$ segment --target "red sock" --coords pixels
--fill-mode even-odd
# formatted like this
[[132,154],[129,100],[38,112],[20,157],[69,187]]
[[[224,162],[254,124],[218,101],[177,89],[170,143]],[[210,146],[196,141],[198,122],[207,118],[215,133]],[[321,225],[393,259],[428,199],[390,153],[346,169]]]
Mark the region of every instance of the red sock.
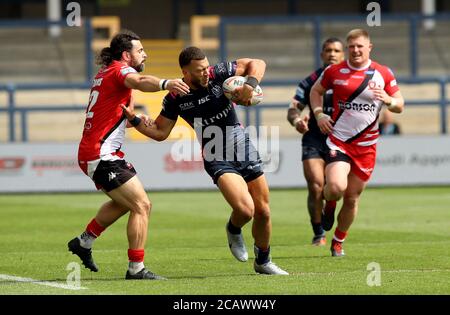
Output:
[[145,254],[144,249],[128,249],[128,257],[130,262],[143,262],[144,260],[144,256]]
[[349,232],[343,232],[341,231],[337,228],[336,227],[333,239],[339,242],[343,242],[345,239],[348,233]]
[[95,237],[99,237],[101,234],[105,229],[104,227],[100,226],[95,219],[92,219],[90,223],[87,225],[86,230],[88,233]]

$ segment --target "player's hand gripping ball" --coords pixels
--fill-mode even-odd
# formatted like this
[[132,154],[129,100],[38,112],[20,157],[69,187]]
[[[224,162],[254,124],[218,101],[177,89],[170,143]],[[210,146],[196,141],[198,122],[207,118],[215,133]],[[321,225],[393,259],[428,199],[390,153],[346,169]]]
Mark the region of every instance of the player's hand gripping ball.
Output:
[[[229,99],[233,101],[233,92],[236,88],[241,87],[243,86],[246,81],[246,78],[241,76],[232,76],[234,77],[230,77],[224,81],[222,86],[223,88],[224,95]],[[253,91],[253,95],[251,99],[250,106],[256,105],[260,103],[262,101],[263,97],[263,92],[260,86],[258,84]],[[239,104],[242,105],[246,105],[244,104]]]

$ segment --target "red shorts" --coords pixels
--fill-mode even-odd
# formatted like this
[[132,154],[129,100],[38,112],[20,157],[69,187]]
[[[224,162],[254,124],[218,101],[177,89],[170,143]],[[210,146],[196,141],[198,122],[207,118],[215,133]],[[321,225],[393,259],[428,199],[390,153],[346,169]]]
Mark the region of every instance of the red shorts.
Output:
[[[358,146],[360,145],[346,143],[339,140],[334,137],[329,137],[327,140],[327,144],[330,148],[329,159],[328,157],[327,162],[332,162],[333,160],[333,151],[340,151],[346,155],[350,158],[351,170],[357,176],[362,180],[366,182],[369,180],[374,169],[376,161],[376,143],[369,146]],[[343,159],[336,159],[339,160]]]

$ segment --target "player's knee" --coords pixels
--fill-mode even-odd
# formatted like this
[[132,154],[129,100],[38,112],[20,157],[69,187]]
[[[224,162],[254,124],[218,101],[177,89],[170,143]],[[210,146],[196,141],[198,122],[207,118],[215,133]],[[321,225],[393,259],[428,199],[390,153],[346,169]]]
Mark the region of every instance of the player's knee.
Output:
[[254,205],[249,203],[243,203],[239,205],[237,210],[239,211],[241,218],[247,220],[245,221],[249,221],[253,218],[254,214]]
[[151,211],[152,205],[149,199],[147,198],[143,199],[136,202],[135,210],[134,211],[139,214],[143,216],[148,217]]
[[345,185],[335,182],[337,183],[331,183],[327,184],[326,189],[326,195],[328,195],[328,197],[331,197],[330,200],[336,200],[340,199],[343,195],[345,191],[346,188]]
[[270,208],[268,203],[264,203],[262,204],[261,204],[256,207],[255,208],[255,213],[254,215],[255,219],[267,221],[270,220]]
[[314,199],[319,199],[322,197],[323,189],[323,183],[316,182],[312,182],[308,184],[309,189],[309,193],[313,196],[314,196]]

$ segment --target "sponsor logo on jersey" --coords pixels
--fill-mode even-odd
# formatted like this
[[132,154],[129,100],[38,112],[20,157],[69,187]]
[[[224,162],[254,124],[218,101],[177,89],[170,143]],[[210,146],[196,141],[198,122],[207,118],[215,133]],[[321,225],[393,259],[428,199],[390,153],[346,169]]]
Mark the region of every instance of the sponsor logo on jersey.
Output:
[[349,102],[338,101],[338,105],[341,110],[346,110],[365,111],[371,111],[371,112],[375,111],[376,107],[376,105],[374,104],[363,103]]
[[303,98],[304,98],[304,89],[300,87],[297,87],[297,89],[296,93],[298,97]]
[[358,79],[363,79],[366,77],[359,75],[352,75],[351,78]]
[[390,82],[390,86],[392,87],[397,85],[397,81],[394,79]]
[[369,75],[370,75],[374,74],[374,70],[368,70],[364,72],[364,74]]
[[227,69],[226,64],[222,63],[218,63],[220,64],[217,64],[217,72],[219,73],[223,73],[227,72]]
[[165,110],[165,108],[168,102],[166,98],[167,96],[163,99],[162,105],[162,109]]
[[99,79],[95,79],[94,78],[92,87],[100,86],[102,82],[103,78],[97,78]]
[[190,102],[183,103],[179,105],[181,111],[182,109],[182,111],[187,110],[193,108],[195,106],[193,102],[192,101]]
[[336,85],[341,85],[346,86],[348,85],[348,81],[347,80],[343,80],[337,79],[333,81],[333,84]]
[[211,85],[211,89],[210,91],[214,94],[216,98],[220,98],[223,94],[223,91],[220,85],[214,84]]
[[350,73],[350,69],[346,68],[342,68],[341,70],[340,68],[340,73],[345,74],[346,74]]
[[209,101],[210,99],[210,95],[208,95],[198,100],[198,104],[201,105],[199,104],[203,104]]
[[233,63],[232,62],[228,62],[227,65],[228,71],[228,75],[231,75],[229,76],[233,75],[234,71]]
[[371,80],[368,82],[369,89],[375,89],[377,87],[377,83],[375,81]]
[[134,68],[130,67],[127,67],[120,70],[120,71],[122,75],[123,76],[124,76],[129,73],[137,73],[137,72]]
[[213,124],[222,119],[228,116],[228,114],[232,108],[232,104],[228,104],[228,105],[225,109],[211,117],[205,118],[203,120],[199,119],[194,119],[194,128],[203,127]]

